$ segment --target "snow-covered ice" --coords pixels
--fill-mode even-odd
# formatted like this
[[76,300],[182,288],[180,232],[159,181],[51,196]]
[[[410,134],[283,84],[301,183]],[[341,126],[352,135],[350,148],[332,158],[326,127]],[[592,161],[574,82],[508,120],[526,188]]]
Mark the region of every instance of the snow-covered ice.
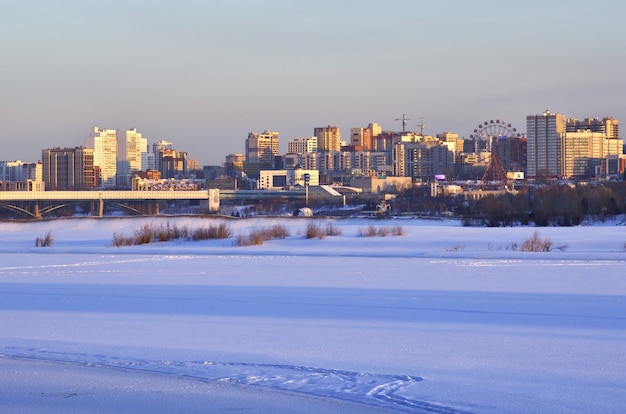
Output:
[[[244,409],[251,412],[580,413],[620,413],[626,405],[626,227],[618,220],[599,225],[564,228],[469,228],[455,221],[346,219],[332,221],[342,234],[321,239],[304,239],[306,225],[321,219],[271,218],[234,219],[190,217],[70,219],[35,222],[0,222],[0,412],[173,412],[225,412]],[[146,224],[196,227],[225,222],[237,236],[255,228],[283,223],[291,233],[286,239],[269,241],[260,246],[237,247],[232,239],[204,241],[179,240],[128,247],[113,247],[113,234],[129,234]],[[511,248],[537,231],[559,248],[547,253],[520,252]],[[379,227],[402,226],[403,236],[359,237],[359,231],[371,225]],[[54,239],[52,247],[36,247],[34,240],[50,231]]]

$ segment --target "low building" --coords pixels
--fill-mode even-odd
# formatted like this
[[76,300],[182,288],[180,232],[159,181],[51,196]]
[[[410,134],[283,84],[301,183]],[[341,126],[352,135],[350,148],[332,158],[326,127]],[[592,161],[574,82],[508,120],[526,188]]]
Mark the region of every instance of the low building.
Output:
[[379,193],[388,192],[396,193],[409,188],[413,185],[411,177],[376,176],[363,176],[350,179],[350,186],[362,189],[364,193],[379,194]]
[[285,189],[296,187],[298,186],[303,187],[307,185],[312,186],[319,186],[319,170],[307,170],[300,168],[294,168],[296,169],[284,170],[261,170],[259,180],[257,184],[257,188],[266,190]]

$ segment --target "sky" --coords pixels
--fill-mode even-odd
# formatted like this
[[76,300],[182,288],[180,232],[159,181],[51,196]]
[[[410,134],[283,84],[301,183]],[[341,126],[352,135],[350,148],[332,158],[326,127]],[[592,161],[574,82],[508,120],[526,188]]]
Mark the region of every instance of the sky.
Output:
[[408,117],[407,129],[418,130],[422,122],[427,135],[450,131],[466,137],[485,120],[505,120],[524,133],[526,116],[548,110],[577,118],[610,116],[625,120],[626,70],[626,28],[623,24],[626,3],[611,1],[436,1],[294,1],[282,0],[248,1],[159,1],[0,0],[0,140],[5,144],[0,160],[37,161],[43,148],[81,146],[93,127],[123,130],[136,127],[150,143],[165,139],[203,165],[222,163],[227,153],[243,153],[248,132],[279,131],[282,152],[290,138],[313,135],[313,128],[332,124],[341,128],[343,140],[349,138],[349,129],[377,122],[387,131],[403,129],[397,118]]

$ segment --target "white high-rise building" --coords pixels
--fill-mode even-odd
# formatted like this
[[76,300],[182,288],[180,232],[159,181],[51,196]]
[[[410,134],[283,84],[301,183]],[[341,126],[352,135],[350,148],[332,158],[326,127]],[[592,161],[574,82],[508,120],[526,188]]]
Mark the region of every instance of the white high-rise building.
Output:
[[147,139],[142,137],[142,134],[137,132],[138,131],[134,128],[118,134],[117,163],[117,183],[119,187],[130,188],[132,175],[136,172],[143,170],[142,161],[142,155],[147,153]]
[[250,163],[263,163],[270,166],[272,169],[274,166],[274,158],[279,155],[279,133],[268,130],[262,133],[250,132],[245,142],[246,150],[246,161]]
[[288,149],[287,152],[293,154],[298,154],[313,153],[317,152],[317,137],[298,137],[292,139],[288,141],[287,145]]
[[102,185],[106,187],[116,187],[117,161],[117,150],[118,146],[117,137],[117,130],[109,129],[102,130],[95,126],[87,139],[85,141],[85,147],[94,149],[94,167],[99,169],[100,182],[96,185]]

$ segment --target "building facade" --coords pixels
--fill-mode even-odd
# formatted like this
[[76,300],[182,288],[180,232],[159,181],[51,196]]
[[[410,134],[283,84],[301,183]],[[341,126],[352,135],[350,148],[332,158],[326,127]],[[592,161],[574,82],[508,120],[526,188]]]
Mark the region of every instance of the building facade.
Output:
[[134,128],[118,134],[117,161],[117,186],[123,188],[131,188],[131,178],[135,172],[142,171],[143,165],[143,155],[147,153],[148,149],[147,139],[145,138]]
[[547,111],[542,114],[527,116],[527,178],[532,179],[543,177],[546,178],[560,178],[563,174],[562,156],[563,142],[566,131],[566,119],[565,115],[552,113]]
[[381,126],[376,123],[370,123],[367,128],[351,128],[350,133],[350,145],[355,146],[359,146],[366,150],[372,150],[374,147],[374,139],[383,132]]
[[274,168],[275,164],[275,159],[279,154],[279,133],[267,130],[262,133],[250,132],[245,143],[245,149],[246,161],[252,163],[260,163],[266,165],[270,168]]
[[287,146],[287,153],[292,154],[298,154],[313,153],[317,152],[318,141],[316,137],[298,137],[292,139],[288,141]]
[[393,148],[393,175],[400,177],[410,177],[422,180],[429,181],[434,180],[436,176],[452,176],[454,169],[454,153],[448,150],[448,147],[440,143],[430,142],[410,142],[400,141],[395,144]]
[[605,134],[608,139],[619,139],[619,122],[615,118],[609,117],[604,117],[603,119],[595,118],[586,118],[582,120],[579,120],[575,118],[568,118],[566,124],[566,132],[582,132],[587,131]]
[[605,132],[593,132],[589,130],[578,130],[575,132],[567,132],[564,140],[563,157],[563,176],[569,178],[600,178],[601,176],[610,174],[613,169],[607,167],[607,158],[619,158],[623,156],[623,140],[615,138],[609,138]]
[[[29,180],[35,180],[42,181],[41,170],[41,165],[37,163],[25,163],[20,160],[14,161],[0,161],[0,181],[8,181],[17,182]],[[39,169],[37,169],[37,165],[39,165]]]
[[318,144],[318,152],[327,152],[340,151],[341,147],[341,138],[340,129],[335,126],[327,126],[325,127],[320,127],[314,128],[314,134],[317,138]]
[[187,177],[188,173],[188,158],[186,152],[170,149],[164,149],[159,152],[158,163],[160,167],[161,178],[168,179],[174,178],[179,179]]
[[117,134],[117,130],[108,129],[102,130],[97,127],[94,127],[85,143],[85,147],[93,149],[93,165],[99,169],[100,175],[100,182],[96,183],[97,187],[101,185],[105,187],[112,188],[117,185],[117,151],[118,147]]
[[89,190],[93,189],[95,185],[94,164],[94,150],[91,148],[78,147],[76,148],[62,148],[46,149],[42,150],[42,175],[47,190]]
[[264,170],[260,171],[260,177],[257,184],[259,189],[273,190],[280,189],[286,189],[296,187],[315,186],[319,185],[319,170],[307,170],[299,168],[295,169],[285,170]]
[[161,150],[174,150],[173,143],[168,141],[163,140],[159,140],[152,145],[152,152],[154,156],[154,164],[153,168],[156,170],[161,171],[162,167],[160,163],[161,161]]

